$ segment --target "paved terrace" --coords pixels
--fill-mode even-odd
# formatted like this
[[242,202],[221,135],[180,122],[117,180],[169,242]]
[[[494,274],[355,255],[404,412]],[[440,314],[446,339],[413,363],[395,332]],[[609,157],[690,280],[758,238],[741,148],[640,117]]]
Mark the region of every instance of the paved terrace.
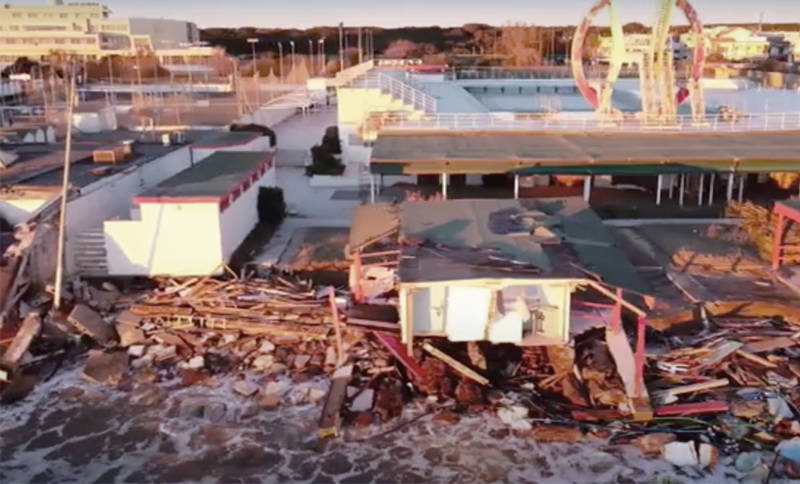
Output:
[[382,133],[375,142],[371,160],[371,172],[382,174],[435,174],[444,173],[467,174],[507,173],[530,174],[571,174],[584,175],[607,174],[652,175],[667,173],[718,172],[732,173],[800,172],[800,131],[794,132],[721,134],[717,133],[603,133],[503,132],[441,132],[429,131]]

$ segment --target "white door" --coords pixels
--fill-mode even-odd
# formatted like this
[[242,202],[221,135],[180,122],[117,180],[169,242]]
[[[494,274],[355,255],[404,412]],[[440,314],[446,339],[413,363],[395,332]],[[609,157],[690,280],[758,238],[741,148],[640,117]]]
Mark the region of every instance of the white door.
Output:
[[450,341],[462,342],[467,341],[478,341],[486,339],[488,320],[490,316],[491,290],[487,288],[460,286],[449,286],[447,290],[447,298],[445,316],[445,328],[447,336]]

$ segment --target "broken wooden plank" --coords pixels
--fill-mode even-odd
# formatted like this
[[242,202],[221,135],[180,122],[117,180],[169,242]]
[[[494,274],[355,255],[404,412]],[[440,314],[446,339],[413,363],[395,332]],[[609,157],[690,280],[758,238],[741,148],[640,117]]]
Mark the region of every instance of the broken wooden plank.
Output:
[[707,402],[680,404],[661,406],[654,409],[655,415],[659,417],[673,416],[694,415],[714,413],[722,413],[730,411],[729,403],[722,401],[711,401]]
[[127,347],[140,344],[146,341],[145,333],[138,327],[143,317],[127,310],[118,315],[115,322],[115,328],[119,338],[120,346]]
[[342,339],[342,334],[339,322],[338,308],[337,306],[335,290],[333,286],[328,286],[328,293],[330,305],[335,333],[335,339],[337,351],[337,366],[341,366],[345,361],[345,357]]
[[585,281],[591,286],[603,294],[607,297],[614,301],[618,301],[621,305],[629,310],[638,316],[647,317],[647,313],[638,307],[634,305],[626,300],[622,298],[617,298],[617,295],[607,289],[600,283],[590,280],[586,279]]
[[736,341],[726,341],[725,343],[716,348],[712,354],[703,358],[698,362],[702,365],[713,365],[723,360],[735,352],[743,346],[743,343]]
[[7,369],[14,369],[17,365],[29,347],[35,336],[38,335],[41,329],[41,320],[38,314],[31,312],[25,318],[8,348],[1,357],[0,364]]
[[422,348],[435,357],[441,360],[466,377],[471,379],[482,385],[486,386],[489,385],[489,380],[469,368],[438,349],[432,346],[428,342],[422,343]]
[[90,337],[102,345],[110,345],[115,339],[115,333],[114,328],[103,320],[100,315],[88,307],[82,304],[77,304],[68,317],[68,321],[81,333]]
[[412,375],[421,381],[426,377],[425,372],[417,363],[413,358],[409,356],[406,350],[399,339],[389,334],[377,332],[372,333]]
[[749,343],[745,345],[744,350],[750,353],[761,353],[790,347],[798,344],[798,342],[789,337],[780,337]]
[[721,379],[717,379],[706,382],[692,384],[668,389],[659,392],[659,395],[677,396],[682,394],[698,392],[727,386],[731,382],[726,378]]
[[318,438],[324,438],[330,436],[338,436],[341,426],[341,411],[347,395],[347,388],[352,377],[354,365],[348,365],[337,369],[333,375],[330,387],[323,409],[319,425]]
[[754,363],[767,368],[777,368],[776,364],[772,362],[754,354],[748,352],[742,349],[736,350],[736,354]]

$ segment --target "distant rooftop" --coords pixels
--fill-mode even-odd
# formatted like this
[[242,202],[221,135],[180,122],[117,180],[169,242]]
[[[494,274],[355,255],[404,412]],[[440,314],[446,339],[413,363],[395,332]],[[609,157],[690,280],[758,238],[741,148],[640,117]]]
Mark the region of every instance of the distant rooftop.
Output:
[[567,174],[563,170],[577,170],[576,174],[603,174],[613,168],[615,173],[627,170],[633,174],[646,174],[654,169],[664,173],[685,171],[764,172],[777,171],[792,172],[800,170],[800,132],[680,133],[521,132],[440,131],[425,130],[421,131],[400,131],[380,134],[375,143],[371,157],[371,168],[374,173],[527,173],[550,172]]
[[191,167],[164,181],[158,185],[146,191],[134,199],[134,203],[148,203],[192,201],[216,201],[223,198],[261,169],[265,169],[273,160],[273,152],[256,152],[218,151]]

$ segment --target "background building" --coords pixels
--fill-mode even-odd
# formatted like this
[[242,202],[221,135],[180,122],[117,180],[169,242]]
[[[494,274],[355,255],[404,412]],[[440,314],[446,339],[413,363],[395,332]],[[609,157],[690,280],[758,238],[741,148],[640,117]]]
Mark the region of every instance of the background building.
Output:
[[50,0],[44,5],[17,5],[5,4],[0,9],[0,62],[10,63],[21,57],[27,57],[33,60],[42,60],[54,51],[69,52],[90,61],[109,55],[130,55],[137,52],[146,51],[158,55],[160,51],[168,51],[169,55],[198,56],[213,56],[219,49],[201,46],[199,42],[199,31],[194,23],[185,21],[150,18],[111,19],[108,7],[95,3],[77,3],[65,4],[60,0]]

